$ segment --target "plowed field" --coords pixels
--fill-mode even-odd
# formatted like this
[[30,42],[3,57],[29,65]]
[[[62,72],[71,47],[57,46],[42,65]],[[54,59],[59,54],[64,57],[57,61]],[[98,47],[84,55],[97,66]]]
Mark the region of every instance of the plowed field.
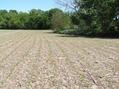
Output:
[[119,39],[105,39],[93,38],[73,37],[64,37],[60,35],[51,33],[51,31],[30,31],[32,30],[27,31],[23,31],[17,30],[19,31],[0,31],[0,89],[119,89]]

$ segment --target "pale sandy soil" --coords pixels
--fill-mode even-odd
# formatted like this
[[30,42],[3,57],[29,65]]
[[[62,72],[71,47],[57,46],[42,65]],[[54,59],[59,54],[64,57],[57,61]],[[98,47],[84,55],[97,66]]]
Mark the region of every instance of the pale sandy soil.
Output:
[[0,31],[0,89],[119,89],[119,39],[105,39],[93,38],[73,37],[63,37],[60,35],[50,33],[50,31],[32,31],[28,30],[30,31]]

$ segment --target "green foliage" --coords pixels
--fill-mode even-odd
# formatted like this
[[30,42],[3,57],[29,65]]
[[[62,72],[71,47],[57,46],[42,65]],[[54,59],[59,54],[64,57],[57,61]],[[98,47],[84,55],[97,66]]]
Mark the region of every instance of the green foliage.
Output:
[[0,10],[0,28],[3,29],[50,29],[52,27],[51,24],[52,26],[51,21],[52,17],[56,11],[58,11],[64,13],[62,10],[55,8],[56,9],[52,9],[48,11],[44,11],[37,9],[33,9],[27,13],[23,12],[18,12],[15,10],[10,10],[8,11],[4,10]]
[[[44,11],[37,9],[33,9],[27,13],[23,12],[18,12],[15,10],[5,11],[7,10],[0,10],[0,28],[5,29],[53,29],[54,31],[55,32],[62,33],[79,35],[94,36],[119,36],[119,0],[73,0],[74,2],[74,4],[70,4],[74,6],[75,10],[71,13],[67,13],[57,8],[52,9],[48,11]],[[65,5],[70,5],[69,3]]]
[[69,29],[71,24],[71,20],[69,16],[65,13],[64,13],[61,11],[56,11],[52,16],[51,22],[52,24],[52,28],[54,31],[55,32],[59,32],[66,29]]
[[119,18],[117,18],[119,15],[119,0],[74,0],[76,8],[78,8],[71,16],[72,22],[79,27],[77,31],[77,28],[76,30],[79,35],[92,35],[105,36],[107,35],[112,36],[119,35]]

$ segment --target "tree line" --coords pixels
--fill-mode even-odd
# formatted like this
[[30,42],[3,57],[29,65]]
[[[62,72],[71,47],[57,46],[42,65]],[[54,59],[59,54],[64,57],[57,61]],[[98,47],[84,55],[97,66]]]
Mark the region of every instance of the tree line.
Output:
[[119,36],[119,0],[57,0],[60,4],[61,5],[68,7],[73,10],[73,14],[72,12],[71,17],[73,24],[74,24],[78,26],[76,29],[65,31],[63,32],[66,33],[79,35],[94,36]]
[[68,7],[69,10],[70,8],[69,12],[65,12],[57,8],[51,9],[52,10],[45,11],[38,9],[32,9],[31,11],[27,12],[19,12],[15,10],[10,10],[8,11],[4,10],[0,10],[0,28],[3,29],[53,29],[54,32],[66,34],[75,35],[95,36],[119,36],[119,0],[57,0],[60,5]]
[[[0,29],[50,29],[54,27],[55,28],[64,27],[62,26],[66,25],[64,21],[63,20],[64,18],[65,20],[65,16],[67,19],[68,15],[66,13],[61,10],[57,8],[55,8],[48,11],[44,11],[39,9],[32,9],[31,11],[27,12],[19,12],[15,10],[8,10],[10,11],[4,10],[0,10]],[[58,26],[59,21],[54,19],[57,18],[60,20],[62,20],[62,23],[61,22]],[[58,17],[56,16],[57,14],[58,16]],[[56,22],[56,26],[55,24]]]

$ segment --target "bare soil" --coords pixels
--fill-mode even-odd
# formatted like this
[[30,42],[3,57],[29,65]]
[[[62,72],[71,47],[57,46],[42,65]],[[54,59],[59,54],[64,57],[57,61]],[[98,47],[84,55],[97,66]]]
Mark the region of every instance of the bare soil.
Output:
[[104,39],[94,38],[74,37],[64,37],[61,35],[51,33],[51,31],[22,31],[18,30],[20,31],[0,31],[0,89],[119,89],[119,39]]

